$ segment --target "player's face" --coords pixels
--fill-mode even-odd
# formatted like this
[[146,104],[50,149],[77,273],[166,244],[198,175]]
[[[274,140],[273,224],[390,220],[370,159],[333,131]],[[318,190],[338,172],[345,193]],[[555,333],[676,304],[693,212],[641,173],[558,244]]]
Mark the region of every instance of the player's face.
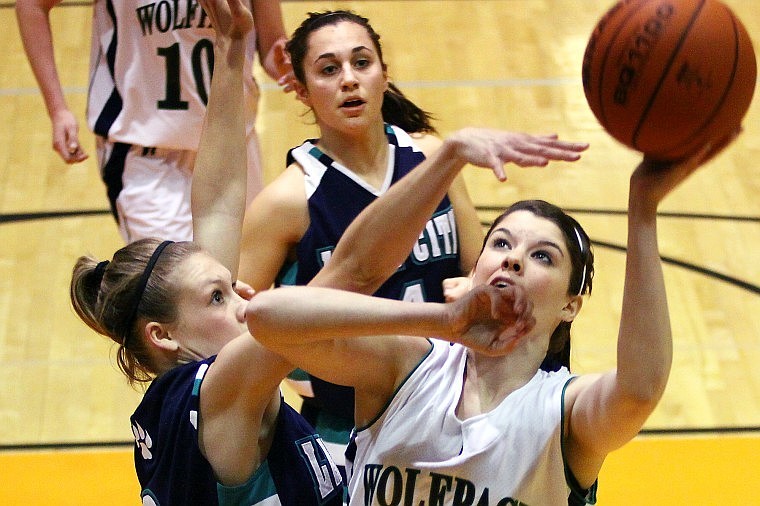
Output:
[[179,280],[178,319],[171,333],[173,339],[178,340],[186,350],[190,350],[199,359],[206,358],[218,353],[224,345],[247,330],[244,314],[246,301],[234,291],[229,270],[207,253],[199,252],[190,256],[181,263],[176,274]]
[[537,332],[551,334],[559,323],[575,316],[575,312],[567,313],[567,306],[575,297],[567,294],[572,268],[572,264],[563,233],[552,221],[538,217],[529,211],[521,210],[507,215],[493,230],[488,237],[473,274],[473,285],[486,283],[497,286],[504,285],[517,285],[524,289],[528,297],[533,303]]
[[300,86],[298,91],[299,99],[312,109],[322,130],[330,128],[340,130],[362,128],[382,121],[382,105],[383,95],[388,85],[387,76],[373,42],[365,28],[355,23],[345,21],[319,28],[309,36],[308,48],[304,61],[305,86]]

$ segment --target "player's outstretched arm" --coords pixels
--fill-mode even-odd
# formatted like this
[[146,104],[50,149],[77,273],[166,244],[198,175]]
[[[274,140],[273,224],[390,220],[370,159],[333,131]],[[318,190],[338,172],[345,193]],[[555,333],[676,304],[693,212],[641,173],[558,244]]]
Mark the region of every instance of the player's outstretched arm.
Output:
[[346,230],[327,265],[317,274],[310,285],[335,287],[363,293],[373,293],[395,270],[407,256],[421,231],[459,172],[467,163],[480,167],[491,169],[500,181],[507,180],[503,165],[511,163],[521,166],[543,166],[553,160],[577,161],[588,144],[563,141],[552,135],[539,136],[489,129],[467,128],[456,132],[444,140],[443,145],[417,167],[404,177],[403,184],[396,184],[364,210]]

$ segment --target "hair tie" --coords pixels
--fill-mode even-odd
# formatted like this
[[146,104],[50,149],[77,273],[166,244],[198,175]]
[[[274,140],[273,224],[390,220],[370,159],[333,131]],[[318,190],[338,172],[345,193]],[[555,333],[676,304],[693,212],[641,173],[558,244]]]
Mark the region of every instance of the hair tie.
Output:
[[123,342],[126,342],[130,330],[137,316],[138,308],[152,271],[161,254],[166,247],[174,242],[168,240],[161,243],[152,254],[140,278],[133,298],[132,307],[129,318],[123,322]]
[[584,254],[584,250],[582,238],[578,228],[574,227],[575,234],[578,240],[581,257],[583,264],[583,269],[582,274],[580,280],[580,286],[577,295],[582,297],[585,286],[586,268],[586,259]]
[[107,265],[110,263],[109,260],[105,260],[98,263],[94,269],[93,273],[94,281],[93,285],[99,289],[103,279]]

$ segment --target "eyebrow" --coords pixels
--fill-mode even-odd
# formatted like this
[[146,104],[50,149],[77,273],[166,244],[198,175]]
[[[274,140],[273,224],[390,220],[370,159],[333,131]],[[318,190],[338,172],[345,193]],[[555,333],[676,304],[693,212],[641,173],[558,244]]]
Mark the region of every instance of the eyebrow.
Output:
[[201,280],[202,286],[206,287],[223,286],[226,282],[224,277],[220,276],[211,276]]
[[[556,243],[552,241],[548,240],[541,240],[536,243],[539,245],[550,247],[557,250],[560,255],[564,258],[564,253],[561,247]],[[514,236],[508,229],[503,227],[500,227],[493,230],[491,235],[498,231],[503,233],[510,238],[514,238]]]
[[[331,59],[336,57],[336,53],[328,52],[329,53],[324,53],[320,55],[315,59],[315,63],[320,61],[322,59]],[[369,51],[369,47],[363,46],[358,46],[352,49],[350,53],[355,54],[365,50]]]

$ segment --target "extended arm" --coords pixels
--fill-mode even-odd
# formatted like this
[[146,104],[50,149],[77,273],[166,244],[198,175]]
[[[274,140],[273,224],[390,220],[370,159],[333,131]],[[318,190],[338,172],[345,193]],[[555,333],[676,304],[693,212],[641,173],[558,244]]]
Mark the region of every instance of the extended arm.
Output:
[[505,354],[534,324],[531,305],[517,287],[503,289],[485,285],[476,288],[454,303],[410,303],[325,288],[307,287],[288,287],[262,292],[250,301],[246,313],[249,328],[259,341],[291,362],[325,380],[355,387],[357,396],[357,422],[372,418],[382,407],[400,382],[419,361],[430,346],[421,337],[437,337],[461,343],[489,354]]
[[69,108],[64,96],[55,61],[49,13],[61,0],[18,0],[16,4],[16,13],[20,33],[27,57],[43,97],[52,126],[53,147],[66,163],[76,163],[85,160],[88,156],[81,147],[78,136],[78,123],[75,116]]
[[316,286],[338,287],[362,293],[372,293],[388,278],[407,256],[419,234],[461,169],[468,163],[493,170],[499,180],[505,180],[504,164],[511,162],[521,166],[544,166],[551,160],[575,161],[580,158],[580,153],[587,148],[587,144],[561,141],[553,136],[535,136],[495,130],[468,128],[454,133],[444,141],[443,145],[416,168],[406,175],[400,184],[395,184],[382,196],[365,209],[346,230],[327,264],[309,284]]
[[[204,9],[208,14],[217,33],[215,45],[215,69],[201,142],[194,173],[192,202],[195,240],[230,269],[235,280],[246,188],[245,127],[243,116],[243,84],[244,36],[252,27],[252,16],[240,0],[201,0]],[[269,451],[280,404],[279,384],[292,366],[262,346],[246,332],[223,346],[207,373],[201,387],[199,425],[199,445],[221,484],[238,485],[248,480]]]
[[[243,5],[237,0],[231,0],[230,5],[235,22],[231,23],[229,10],[206,9],[218,34],[214,49],[215,65],[206,115],[193,174],[192,193],[192,208],[194,241],[198,243],[231,271],[233,280],[237,275],[242,223],[245,209],[247,166],[245,143],[245,124],[243,102],[243,84],[244,36],[252,27],[252,18],[250,12],[242,13]],[[228,30],[222,35],[220,30]]]
[[656,216],[658,205],[664,197],[705,161],[705,152],[688,160],[668,167],[645,159],[631,176],[629,198],[627,255],[622,309],[617,348],[617,368],[609,373],[578,378],[567,390],[567,406],[570,411],[567,445],[568,462],[582,486],[589,486],[596,477],[606,454],[628,442],[637,434],[658,403],[666,387],[672,360],[672,339],[663,274],[658,250]]

